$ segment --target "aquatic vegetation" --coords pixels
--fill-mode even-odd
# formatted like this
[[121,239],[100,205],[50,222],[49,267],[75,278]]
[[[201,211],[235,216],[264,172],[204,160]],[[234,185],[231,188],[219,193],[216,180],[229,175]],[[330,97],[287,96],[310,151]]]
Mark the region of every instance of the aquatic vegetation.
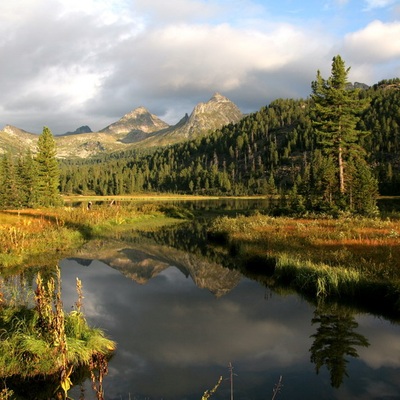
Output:
[[45,281],[39,273],[36,280],[36,289],[33,294],[33,304],[30,308],[25,302],[18,304],[12,300],[8,301],[6,294],[0,308],[0,377],[5,381],[10,378],[23,381],[31,378],[44,377],[58,380],[60,389],[66,395],[72,384],[70,377],[74,369],[82,367],[92,369],[101,367],[97,361],[101,359],[103,364],[107,364],[107,359],[116,348],[115,342],[105,337],[102,330],[91,328],[88,324],[81,310],[83,296],[81,282],[77,280],[78,299],[74,310],[68,313],[64,312],[61,297],[61,282],[58,268],[56,278],[52,277]]

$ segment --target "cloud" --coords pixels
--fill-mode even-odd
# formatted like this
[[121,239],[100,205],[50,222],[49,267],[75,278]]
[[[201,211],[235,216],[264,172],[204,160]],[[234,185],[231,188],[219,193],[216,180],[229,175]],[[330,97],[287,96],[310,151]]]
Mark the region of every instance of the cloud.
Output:
[[[398,22],[379,20],[361,26],[357,31],[348,28],[346,37],[341,38],[335,29],[336,23],[342,28],[345,24],[325,10],[304,5],[294,15],[286,3],[270,4],[254,0],[173,0],[166,2],[151,0],[36,0],[0,1],[0,128],[9,123],[30,131],[39,133],[45,124],[55,133],[62,133],[87,124],[94,130],[103,128],[137,106],[144,106],[170,123],[176,123],[186,112],[190,113],[197,102],[208,100],[216,90],[231,98],[245,113],[255,111],[278,97],[306,97],[310,91],[310,83],[318,69],[329,72],[332,56],[343,53],[357,81],[371,80],[372,85],[379,69],[380,78],[392,77],[398,57]],[[344,15],[351,5],[348,1],[329,0],[340,4],[340,16]],[[368,1],[368,7],[376,9],[390,2]],[[371,13],[361,13],[360,19],[369,18]],[[324,19],[329,13],[329,20]]]
[[345,36],[344,41],[344,49],[347,54],[351,54],[351,58],[359,62],[376,62],[380,63],[390,61],[400,57],[400,21],[386,23],[376,20],[369,24],[363,29]]
[[175,0],[167,2],[161,2],[157,0],[135,0],[135,10],[144,16],[146,23],[153,25],[165,24],[166,20],[170,24],[186,22],[191,21],[206,20],[214,18],[217,16],[220,10],[218,3],[214,3],[195,0],[190,1],[184,0]]
[[[306,31],[289,24],[269,24],[263,31],[244,27],[240,28],[225,24],[214,25],[182,23],[167,25],[157,29],[146,30],[139,35],[121,43],[110,52],[110,58],[116,60],[113,72],[105,79],[97,102],[92,104],[92,112],[106,112],[108,100],[111,99],[117,110],[127,98],[147,99],[148,103],[143,105],[158,115],[175,115],[175,120],[170,122],[175,123],[199,101],[206,101],[216,90],[228,95],[236,93],[237,97],[232,99],[247,112],[256,110],[267,102],[267,92],[270,100],[273,93],[266,88],[276,82],[277,78],[288,65],[296,65],[314,73],[318,67],[310,68],[319,57],[314,53],[323,46],[324,35],[313,37]],[[255,96],[251,108],[257,101],[257,107],[250,110],[245,99],[251,97],[250,92]],[[259,89],[254,92],[251,83],[257,78],[260,80],[254,85]],[[178,99],[186,99],[190,101],[190,109],[188,104]],[[296,68],[298,77],[302,75],[302,70]],[[260,88],[265,88],[264,94],[258,93]],[[283,83],[284,79],[277,79]],[[309,86],[309,81],[304,83]],[[169,102],[165,99],[174,100]]]
[[366,6],[364,10],[365,11],[369,11],[378,8],[384,8],[396,3],[397,0],[365,0]]

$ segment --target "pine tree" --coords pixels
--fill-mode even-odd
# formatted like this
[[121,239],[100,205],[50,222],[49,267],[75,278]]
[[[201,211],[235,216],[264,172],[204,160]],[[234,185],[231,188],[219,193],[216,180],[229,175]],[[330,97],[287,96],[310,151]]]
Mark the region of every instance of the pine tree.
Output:
[[36,202],[37,192],[36,194],[37,186],[37,175],[36,166],[32,155],[29,149],[28,149],[25,155],[20,157],[18,164],[18,176],[22,191],[22,207],[31,207],[35,206]]
[[0,167],[1,171],[0,190],[0,208],[5,209],[12,208],[16,208],[20,207],[19,200],[19,194],[17,186],[17,182],[14,164],[10,153],[8,153],[3,155]]
[[37,201],[38,205],[47,207],[60,205],[62,202],[59,192],[59,188],[60,172],[58,163],[56,157],[56,147],[54,138],[49,128],[44,127],[42,133],[39,137],[38,144],[38,152],[35,159],[37,171]]
[[[366,133],[356,129],[362,111],[367,107],[366,99],[361,99],[356,90],[350,90],[347,79],[350,68],[346,68],[343,60],[339,55],[333,58],[331,76],[325,81],[318,70],[316,81],[312,82],[313,118],[313,122],[317,139],[317,144],[327,157],[332,157],[336,166],[336,178],[335,191],[333,195],[333,202],[341,209],[351,209],[351,185],[352,179],[351,174],[352,168],[348,168],[351,159],[357,159],[361,160],[365,158],[365,152],[359,143]],[[372,189],[368,203],[374,203],[377,191]]]

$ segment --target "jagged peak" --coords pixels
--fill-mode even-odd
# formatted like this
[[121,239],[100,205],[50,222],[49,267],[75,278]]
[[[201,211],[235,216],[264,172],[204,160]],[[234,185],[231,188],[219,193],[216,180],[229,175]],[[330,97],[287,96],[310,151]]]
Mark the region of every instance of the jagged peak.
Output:
[[133,118],[139,115],[147,114],[151,114],[144,106],[140,106],[138,107],[124,115],[122,118],[123,119]]
[[211,98],[210,101],[224,102],[229,101],[230,103],[230,101],[227,97],[223,95],[218,92],[215,92]]

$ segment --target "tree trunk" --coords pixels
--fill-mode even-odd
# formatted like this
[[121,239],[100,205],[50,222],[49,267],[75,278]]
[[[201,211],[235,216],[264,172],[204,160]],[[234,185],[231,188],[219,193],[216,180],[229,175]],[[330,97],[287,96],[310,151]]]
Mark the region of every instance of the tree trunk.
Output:
[[338,157],[339,177],[339,190],[341,194],[344,194],[345,192],[344,170],[343,155],[341,144],[339,144],[338,153]]

